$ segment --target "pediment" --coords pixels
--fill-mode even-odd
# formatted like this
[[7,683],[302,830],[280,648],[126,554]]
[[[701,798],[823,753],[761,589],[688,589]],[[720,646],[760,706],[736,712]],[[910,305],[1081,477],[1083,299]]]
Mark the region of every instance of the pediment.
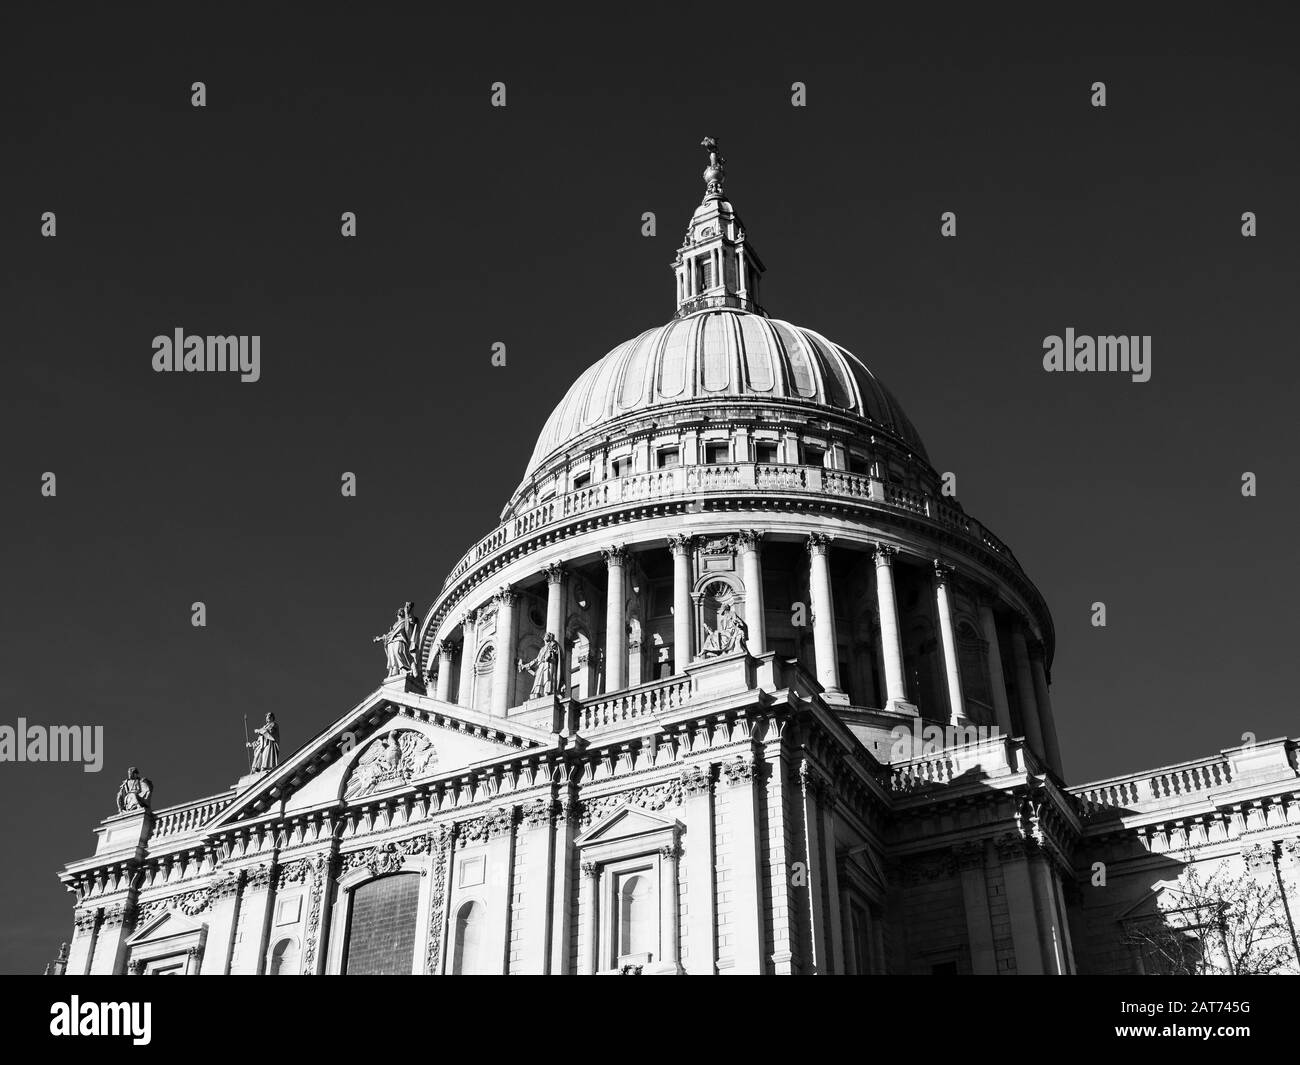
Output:
[[680,825],[677,821],[658,812],[629,804],[624,804],[598,822],[575,840],[577,846],[593,843],[606,843],[675,830]]
[[1119,914],[1117,919],[1124,921],[1140,921],[1158,918],[1172,918],[1186,911],[1193,910],[1204,904],[1186,891],[1180,880],[1171,879],[1157,882],[1136,901]]
[[194,935],[205,931],[207,925],[174,910],[168,910],[153,917],[128,938],[127,944],[131,946]]
[[271,812],[291,813],[297,810],[362,800],[435,776],[453,773],[527,749],[548,747],[556,741],[549,732],[426,697],[380,688],[277,767],[246,786],[225,810],[204,827],[206,832]]

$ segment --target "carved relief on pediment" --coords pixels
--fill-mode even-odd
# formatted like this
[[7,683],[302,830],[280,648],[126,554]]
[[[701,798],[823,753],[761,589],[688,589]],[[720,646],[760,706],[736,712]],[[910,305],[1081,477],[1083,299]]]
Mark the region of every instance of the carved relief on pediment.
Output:
[[428,774],[438,762],[436,749],[426,736],[415,730],[399,729],[382,734],[368,744],[349,773],[344,786],[344,801],[354,801],[374,792],[401,785]]

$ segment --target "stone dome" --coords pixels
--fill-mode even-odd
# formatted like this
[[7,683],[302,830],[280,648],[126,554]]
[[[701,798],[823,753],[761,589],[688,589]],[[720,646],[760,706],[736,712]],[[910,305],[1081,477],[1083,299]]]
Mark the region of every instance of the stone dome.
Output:
[[868,429],[893,434],[918,456],[926,458],[923,442],[897,401],[860,359],[817,332],[753,312],[731,308],[712,308],[692,313],[646,331],[613,349],[578,378],[544,424],[528,466],[525,481],[552,455],[622,417],[660,408],[686,407],[713,400],[778,403],[819,407],[862,419]]

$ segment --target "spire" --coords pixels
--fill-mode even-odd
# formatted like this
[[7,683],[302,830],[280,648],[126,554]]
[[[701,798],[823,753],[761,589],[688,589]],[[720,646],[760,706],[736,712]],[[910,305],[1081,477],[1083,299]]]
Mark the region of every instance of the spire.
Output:
[[758,286],[764,267],[746,240],[744,228],[724,192],[726,176],[725,161],[714,138],[706,136],[700,144],[708,153],[708,163],[703,173],[706,194],[692,216],[683,242],[672,265],[677,281],[677,316],[682,317],[699,310],[714,307],[732,307],[763,314],[757,302]]

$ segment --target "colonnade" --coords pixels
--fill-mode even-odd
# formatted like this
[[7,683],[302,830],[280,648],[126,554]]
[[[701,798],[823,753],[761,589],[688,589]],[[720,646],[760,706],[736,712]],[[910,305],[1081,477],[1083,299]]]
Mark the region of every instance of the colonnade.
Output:
[[[1011,661],[1022,731],[1032,749],[1058,774],[1061,770],[1059,746],[1053,721],[1042,643],[1033,637],[1026,619],[1017,616],[1010,625]],[[879,638],[872,665],[884,676],[884,709],[913,714],[918,710],[908,697],[896,583],[899,549],[877,542],[869,546],[874,558]],[[831,566],[832,536],[816,532],[808,537],[810,607],[817,678],[832,703],[848,702],[840,677]],[[628,548],[614,544],[600,552],[606,570],[604,691],[616,691],[628,685],[627,632]],[[696,537],[676,534],[667,538],[673,573],[673,671],[679,675],[696,656],[693,559]],[[954,619],[953,566],[935,559],[932,584],[951,725],[968,724]],[[749,652],[759,655],[768,649],[762,582],[762,532],[745,530],[734,538],[744,590],[743,612]],[[488,712],[504,716],[509,710],[517,666],[515,648],[518,593],[508,587],[495,593],[497,635]],[[996,599],[992,589],[977,585],[978,616],[996,725],[1004,735],[1016,734],[994,610]],[[473,704],[478,631],[476,610],[461,616],[460,684],[454,701],[467,707]],[[547,591],[546,630],[564,641],[566,568],[557,562],[544,568]],[[435,695],[450,702],[455,646],[446,638],[433,650],[437,661]]]

